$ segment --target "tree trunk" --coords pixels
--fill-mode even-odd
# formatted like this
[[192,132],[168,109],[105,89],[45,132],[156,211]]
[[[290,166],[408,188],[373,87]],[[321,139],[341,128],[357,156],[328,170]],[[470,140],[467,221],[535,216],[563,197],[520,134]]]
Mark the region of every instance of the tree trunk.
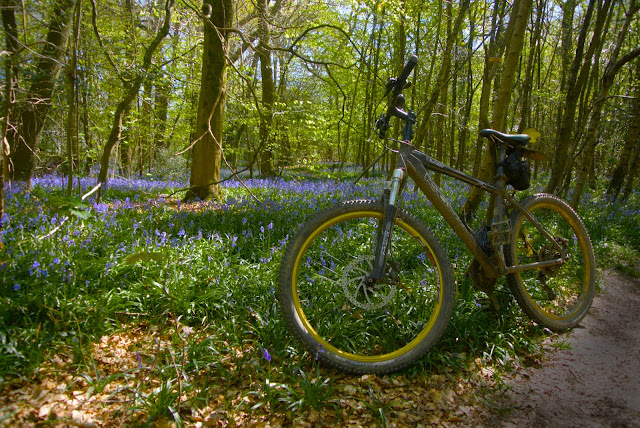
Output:
[[273,109],[275,98],[275,87],[274,83],[270,34],[268,18],[268,0],[257,0],[256,5],[256,12],[258,16],[258,24],[259,44],[256,51],[260,61],[262,100],[260,119],[260,146],[263,148],[260,156],[260,170],[263,175],[267,176],[271,176],[275,175],[274,162],[273,142],[271,140],[271,131],[273,120]]
[[233,13],[233,0],[205,0],[204,5],[210,12],[210,18],[205,21],[202,72],[196,127],[196,141],[193,147],[190,187],[184,200],[193,200],[197,198],[203,200],[221,195],[219,186],[222,150],[222,134],[226,93],[226,56],[228,48],[228,42],[227,35],[232,25]]
[[51,99],[64,59],[76,0],[57,0],[53,6],[47,38],[38,56],[38,61],[25,102],[20,106],[14,129],[7,131],[7,137],[11,150],[11,175],[14,180],[25,181],[30,188],[32,175],[35,168],[35,156],[47,115],[51,106]]
[[613,84],[616,75],[625,64],[640,55],[640,46],[618,59],[618,56],[623,44],[631,22],[636,12],[640,9],[640,5],[629,8],[626,15],[622,30],[619,32],[617,42],[601,80],[599,92],[593,106],[585,141],[585,147],[582,158],[582,162],[577,179],[572,201],[572,207],[577,207],[587,179],[593,164],[594,160],[595,149],[597,144],[597,133],[600,122],[603,107],[606,101],[609,91]]
[[465,171],[465,165],[467,161],[466,154],[467,149],[466,145],[469,132],[469,124],[475,88],[473,82],[473,65],[471,60],[474,46],[475,34],[475,15],[470,10],[469,27],[470,25],[469,38],[467,45],[467,54],[468,58],[467,65],[467,74],[465,86],[466,87],[464,108],[462,112],[462,121],[458,136],[458,144],[456,164],[456,168],[461,171]]
[[[406,32],[405,23],[406,19],[405,12],[405,1],[401,0],[401,6],[398,19],[394,26],[394,31],[395,33],[393,46],[394,50],[394,57],[396,68],[396,75],[399,75],[405,63],[406,43]],[[393,132],[393,141],[390,142],[393,149],[389,154],[389,161],[387,171],[389,175],[391,174],[396,165],[397,159],[398,140],[403,137],[400,134],[402,130],[401,122],[399,118],[395,118],[395,123],[392,128]]]
[[148,71],[151,66],[153,56],[158,47],[169,31],[171,23],[171,11],[174,4],[174,0],[167,0],[165,4],[165,15],[164,22],[162,27],[145,51],[143,62],[138,73],[132,83],[126,88],[124,97],[117,105],[111,130],[109,136],[102,153],[98,181],[103,184],[107,183],[108,172],[112,151],[121,138],[124,121],[131,107],[132,102],[137,96]]
[[492,121],[491,125],[493,129],[504,131],[511,95],[513,92],[515,77],[519,62],[527,26],[528,19],[532,9],[533,0],[519,0],[518,4],[519,6],[511,36],[505,58],[501,76],[501,83],[498,92],[498,97],[496,101],[492,115]]
[[[428,140],[430,136],[432,120],[431,115],[423,114],[421,119],[419,128],[424,130],[423,134],[418,130],[417,135],[413,142],[414,146],[419,149],[424,145],[424,142]],[[439,58],[437,51],[434,48],[428,71],[424,79],[426,83],[424,94],[424,104],[428,103],[429,98],[431,94],[431,84],[435,66]],[[438,4],[437,20],[435,24],[434,37],[432,45],[436,47],[440,45],[441,28],[443,20],[443,1],[441,0]],[[425,153],[432,154],[433,147],[424,147]],[[433,23],[430,28],[434,27]]]
[[162,81],[156,88],[154,107],[154,122],[153,133],[154,147],[158,148],[169,147],[170,142],[165,134],[167,130],[167,126],[169,103],[169,95],[171,90],[170,83],[166,81]]
[[629,167],[629,172],[627,176],[626,182],[621,199],[625,201],[627,200],[631,192],[635,178],[638,176],[638,171],[640,171],[640,137],[636,137],[636,142],[634,146],[634,154]]
[[[448,112],[448,102],[449,76],[447,76],[447,80],[441,89],[439,96],[439,101],[436,105],[436,119],[435,128],[437,133],[436,140],[436,160],[443,162],[445,158],[445,145],[448,138],[447,125],[446,127]],[[446,2],[446,31],[447,41],[451,40],[453,46],[455,39],[452,33],[452,9],[451,2]],[[442,60],[441,69],[451,69],[451,59],[452,55],[450,51],[449,55],[445,55]],[[434,173],[434,182],[439,186],[441,183],[441,173]],[[454,86],[456,81],[454,75]]]
[[[507,32],[510,36],[502,70],[500,84],[497,91],[497,96],[492,115],[491,127],[500,131],[504,131],[511,93],[513,92],[514,81],[523,45],[529,16],[532,8],[533,0],[519,0],[514,4]],[[487,138],[487,144],[480,170],[480,179],[491,182],[496,178],[492,176],[495,170],[496,154],[494,144]],[[476,211],[484,193],[480,188],[474,186],[462,210],[467,220]]]
[[529,52],[526,65],[525,76],[522,86],[522,98],[520,118],[520,123],[518,127],[518,131],[519,133],[527,128],[531,127],[530,120],[530,115],[531,107],[530,102],[533,85],[534,71],[534,60],[536,51],[535,46],[540,40],[540,35],[542,28],[542,22],[546,5],[545,1],[539,1],[537,6],[536,21],[530,40]]
[[427,99],[424,108],[423,106],[422,120],[415,138],[415,146],[420,147],[423,143],[427,132],[429,119],[437,103],[443,87],[448,84],[450,77],[450,73],[451,55],[455,39],[457,38],[469,6],[470,0],[462,0],[457,16],[453,25],[452,30],[447,39],[445,50],[442,54],[442,66],[439,71],[436,83]]
[[73,28],[73,42],[71,48],[70,58],[66,66],[67,78],[67,89],[68,107],[66,128],[67,138],[67,155],[68,171],[67,194],[71,197],[73,189],[73,175],[77,165],[78,149],[77,109],[77,87],[76,83],[77,53],[79,42],[80,29],[82,6],[82,0],[77,1],[75,13],[75,22]]
[[632,174],[634,165],[631,162],[634,151],[640,144],[640,90],[636,90],[636,96],[631,105],[630,112],[630,122],[629,127],[625,136],[625,142],[616,167],[613,172],[612,177],[607,188],[607,194],[615,199],[617,199],[625,180],[625,178]]
[[142,86],[142,96],[141,103],[142,105],[141,112],[139,108],[140,125],[136,136],[132,136],[131,141],[137,141],[139,156],[136,170],[139,176],[143,176],[146,163],[151,161],[154,141],[152,127],[152,101],[151,101],[154,85],[149,79],[145,79]]
[[5,69],[5,83],[4,94],[5,98],[2,107],[1,115],[2,117],[0,139],[0,219],[3,219],[5,206],[4,201],[4,186],[10,151],[5,139],[14,113],[15,88],[17,84],[17,73],[15,61],[15,55],[19,47],[15,11],[18,5],[16,0],[4,0],[0,2],[2,22],[4,30],[6,46]]
[[[498,68],[503,46],[499,41],[502,37],[503,31],[503,21],[505,2],[495,2],[492,13],[491,38],[487,47],[485,45],[485,62],[483,72],[481,92],[478,111],[478,125],[480,130],[490,127],[489,115],[489,111],[492,83]],[[485,138],[478,136],[476,141],[472,171],[473,176],[478,177],[480,173],[482,154]]]
[[[361,165],[363,170],[369,166],[372,160],[371,147],[371,131],[375,113],[374,101],[376,98],[376,85],[365,85],[365,96],[362,122],[364,125],[364,132],[360,139],[360,148],[357,160]],[[369,63],[367,67],[367,73],[365,78],[365,82],[371,82],[378,74],[381,42],[382,36],[382,27],[379,23],[379,19],[377,5],[373,12],[374,16],[371,39],[373,48],[369,57],[369,61],[373,61],[373,64]],[[363,172],[365,177],[369,176],[369,169]]]
[[[587,32],[590,25],[596,0],[590,0],[585,15],[575,51],[569,51],[569,55],[574,55],[567,82],[567,92],[562,116],[556,136],[557,139],[550,180],[545,189],[545,193],[555,193],[562,184],[562,180],[566,171],[566,167],[569,157],[569,153],[573,139],[574,124],[577,105],[581,94],[587,82],[592,57],[596,47],[600,42],[601,32],[605,22],[609,3],[598,9],[593,35],[588,51],[583,60],[584,45],[586,41]],[[568,52],[565,48],[563,52]]]

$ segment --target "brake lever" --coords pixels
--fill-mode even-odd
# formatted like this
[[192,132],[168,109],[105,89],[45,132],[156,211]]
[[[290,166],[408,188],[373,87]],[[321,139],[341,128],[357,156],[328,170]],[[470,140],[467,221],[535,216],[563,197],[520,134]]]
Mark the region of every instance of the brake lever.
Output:
[[390,125],[386,113],[382,113],[380,117],[376,119],[374,128],[376,132],[380,139],[384,139],[386,136],[386,132],[390,129]]

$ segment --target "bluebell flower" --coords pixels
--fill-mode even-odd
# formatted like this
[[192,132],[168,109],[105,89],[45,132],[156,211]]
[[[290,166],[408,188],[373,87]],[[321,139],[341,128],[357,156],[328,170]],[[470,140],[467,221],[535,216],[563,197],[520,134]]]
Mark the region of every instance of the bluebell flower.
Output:
[[268,349],[265,348],[263,352],[263,358],[267,360],[269,363],[271,360],[271,355],[268,350]]
[[39,269],[41,265],[40,264],[37,260],[35,260],[32,265],[29,269],[29,275],[31,276],[35,273],[36,275],[39,274],[40,270],[41,269]]
[[318,345],[318,348],[316,353],[315,360],[318,361],[319,359],[320,354],[324,353],[324,351],[322,345]]

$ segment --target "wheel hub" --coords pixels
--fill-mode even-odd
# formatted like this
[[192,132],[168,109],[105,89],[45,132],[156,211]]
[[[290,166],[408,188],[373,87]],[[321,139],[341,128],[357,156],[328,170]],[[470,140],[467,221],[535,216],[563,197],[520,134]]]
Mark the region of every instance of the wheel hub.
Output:
[[[387,305],[393,297],[396,290],[395,281],[377,281],[370,277],[373,267],[373,256],[360,256],[351,261],[344,269],[341,280],[341,285],[346,296],[349,302],[355,306],[364,309],[371,310],[378,309]],[[391,265],[387,274],[391,278],[398,277]]]

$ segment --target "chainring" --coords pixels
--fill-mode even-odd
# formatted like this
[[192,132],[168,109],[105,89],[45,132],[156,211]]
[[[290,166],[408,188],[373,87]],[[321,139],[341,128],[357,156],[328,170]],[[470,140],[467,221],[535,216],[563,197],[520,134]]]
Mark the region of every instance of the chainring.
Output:
[[[538,261],[545,261],[554,260],[563,256],[559,253],[554,245],[550,244],[549,245],[541,247],[538,253]],[[546,277],[556,277],[563,264],[556,265],[543,268],[539,270],[543,272]],[[554,237],[554,239],[562,248],[565,253],[568,248],[568,239],[560,237]]]
[[483,292],[487,294],[492,305],[496,311],[499,311],[500,307],[494,294],[497,278],[491,278],[484,275],[484,272],[480,264],[474,259],[470,265],[468,270],[472,280],[476,288]]

